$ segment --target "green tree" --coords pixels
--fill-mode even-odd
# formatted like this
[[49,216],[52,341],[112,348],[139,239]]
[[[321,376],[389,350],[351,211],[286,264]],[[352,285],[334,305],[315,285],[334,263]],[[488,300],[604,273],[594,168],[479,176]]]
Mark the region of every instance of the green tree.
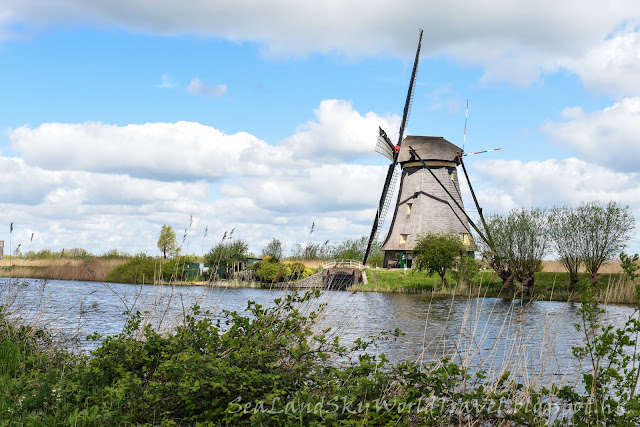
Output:
[[234,240],[226,240],[219,243],[210,250],[204,257],[206,262],[211,264],[216,272],[220,266],[225,269],[225,274],[228,278],[233,268],[233,264],[246,258],[248,250],[248,246],[246,242],[240,239]]
[[176,247],[176,236],[171,226],[165,225],[162,226],[157,244],[157,246],[163,254],[163,258],[167,259],[167,254],[173,255],[177,252]]
[[624,249],[631,238],[631,234],[635,227],[635,219],[629,206],[624,206],[616,202],[610,201],[607,206],[596,201],[588,203],[583,203],[577,209],[577,213],[582,219],[583,228],[580,243],[580,251],[586,270],[591,276],[591,282],[595,284],[599,280],[598,272],[601,267],[616,256]]
[[441,278],[441,284],[446,285],[445,273],[452,268],[457,258],[465,253],[465,248],[458,234],[442,234],[430,233],[420,238],[414,250],[414,267],[418,270],[425,270],[430,274],[437,273]]
[[276,262],[280,261],[283,257],[284,250],[281,241],[275,238],[273,238],[263,249],[261,253],[261,257],[264,258],[270,256],[273,261]]
[[551,243],[559,258],[559,262],[565,267],[569,274],[570,282],[570,288],[573,290],[579,279],[578,270],[583,261],[581,248],[582,244],[584,231],[587,226],[588,219],[581,215],[579,210],[564,206],[562,207],[555,207],[551,209],[548,219],[548,230]]
[[570,276],[570,285],[573,289],[578,281],[578,268],[583,264],[590,275],[592,284],[596,284],[599,278],[597,273],[602,266],[624,249],[630,238],[635,225],[635,220],[628,206],[623,206],[615,202],[609,202],[606,206],[596,201],[582,204],[576,208],[565,207],[552,209],[549,216],[549,235],[561,262],[568,271]]
[[494,215],[490,217],[488,222],[495,245],[486,256],[489,260],[490,265],[500,265],[522,284],[523,292],[527,295],[532,295],[536,271],[542,271],[542,259],[548,250],[548,239],[547,216],[545,212],[539,209],[514,209],[506,216]]

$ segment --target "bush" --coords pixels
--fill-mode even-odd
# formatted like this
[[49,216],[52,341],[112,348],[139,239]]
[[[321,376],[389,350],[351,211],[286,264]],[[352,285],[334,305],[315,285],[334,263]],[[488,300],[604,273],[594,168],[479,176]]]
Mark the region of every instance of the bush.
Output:
[[300,280],[313,274],[313,270],[309,269],[301,262],[276,262],[273,257],[267,256],[266,258],[252,265],[257,280],[264,283],[270,283]]
[[256,279],[261,282],[266,283],[272,283],[286,281],[291,275],[291,269],[286,264],[279,262],[269,262],[267,259],[254,264]]
[[474,285],[477,278],[479,269],[477,261],[473,258],[465,256],[461,256],[456,259],[454,263],[453,268],[451,271],[451,275],[454,280],[458,284]]
[[138,254],[123,264],[117,266],[106,276],[106,281],[110,282],[139,284],[146,283],[154,283],[154,280],[160,279],[162,274],[161,266],[160,262],[156,258],[148,256],[144,254]]

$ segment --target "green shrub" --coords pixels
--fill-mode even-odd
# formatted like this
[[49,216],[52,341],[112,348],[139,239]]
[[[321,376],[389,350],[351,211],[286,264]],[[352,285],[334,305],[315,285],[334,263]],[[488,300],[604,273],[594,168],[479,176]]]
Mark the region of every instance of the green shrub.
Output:
[[454,281],[458,284],[475,285],[479,270],[478,264],[476,260],[467,256],[462,256],[457,258],[455,262],[451,271],[451,275]]
[[276,262],[271,262],[268,260],[263,260],[254,264],[256,279],[261,282],[266,283],[273,283],[277,282],[288,281],[292,274],[292,270],[288,263]]
[[313,269],[305,267],[305,268],[300,279],[303,279],[308,277],[314,274],[315,273]]
[[162,274],[161,265],[159,260],[153,257],[148,256],[144,254],[137,254],[125,263],[117,266],[106,276],[106,281],[110,282],[139,284],[146,283],[154,283],[154,281],[160,279]]

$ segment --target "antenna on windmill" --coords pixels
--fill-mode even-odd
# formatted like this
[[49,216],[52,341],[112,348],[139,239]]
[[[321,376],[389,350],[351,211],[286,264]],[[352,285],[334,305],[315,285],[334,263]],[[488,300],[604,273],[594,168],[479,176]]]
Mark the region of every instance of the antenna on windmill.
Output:
[[500,149],[501,148],[496,148],[488,150],[481,151],[470,153],[465,153],[466,136],[467,130],[467,126],[469,107],[469,100],[467,100],[466,103],[466,108],[465,119],[464,130],[463,139],[462,154],[463,156],[467,156],[480,154],[495,151],[499,151]]
[[414,85],[418,67],[423,30],[419,29],[419,40],[404,108],[399,134],[398,143],[394,146],[382,128],[379,129],[380,133],[376,146],[376,151],[380,152],[377,147],[381,147],[382,153],[391,160],[374,220],[368,243],[363,260],[363,265],[366,264],[370,254],[372,246],[377,237],[386,216],[394,191],[397,180],[397,173],[396,166],[398,162],[398,156],[403,139],[405,128],[411,107],[414,90]]
[[466,135],[467,125],[469,106],[469,100],[467,100],[466,103],[465,123],[464,127],[463,144],[462,150],[464,151],[466,140]]

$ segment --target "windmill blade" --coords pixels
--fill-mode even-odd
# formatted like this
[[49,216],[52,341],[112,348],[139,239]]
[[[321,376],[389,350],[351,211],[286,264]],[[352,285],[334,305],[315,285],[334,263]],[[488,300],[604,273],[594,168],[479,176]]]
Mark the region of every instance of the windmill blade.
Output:
[[405,128],[407,122],[412,101],[419,60],[423,30],[420,28],[419,36],[419,40],[408,90],[399,133],[399,139],[397,144],[393,149],[393,161],[389,167],[380,199],[366,251],[363,260],[363,264],[366,264],[373,244],[377,236],[383,221],[383,211],[386,215],[385,204],[389,196],[389,192],[398,160],[399,149],[402,142]]
[[393,162],[394,158],[394,146],[388,137],[385,131],[379,126],[379,136],[376,142],[376,146],[375,151],[382,155],[386,157]]
[[394,168],[394,170],[382,208],[379,218],[379,222],[373,241],[376,241],[383,226],[390,206],[393,198],[400,173],[399,169]]
[[398,146],[400,146],[402,142],[404,134],[406,123],[407,123],[411,106],[415,87],[414,85],[418,67],[419,62],[419,58],[421,47],[421,42],[424,30],[420,29],[419,37],[419,41],[414,62],[413,68],[406,100],[404,109],[403,113],[403,117],[400,128],[399,135]]
[[369,256],[373,243],[375,240],[380,226],[381,226],[383,218],[383,211],[386,215],[386,211],[384,208],[385,202],[391,193],[394,193],[389,191],[395,174],[396,166],[396,162],[392,162],[389,166],[378,208],[374,221],[363,261],[363,265],[365,264]]

